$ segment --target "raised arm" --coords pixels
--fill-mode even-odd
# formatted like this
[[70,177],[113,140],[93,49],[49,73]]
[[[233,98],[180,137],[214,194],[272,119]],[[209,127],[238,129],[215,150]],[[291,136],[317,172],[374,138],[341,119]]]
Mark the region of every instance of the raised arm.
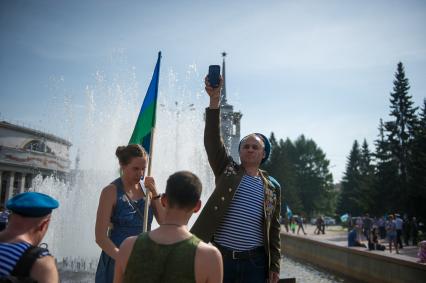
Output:
[[225,168],[229,161],[229,157],[227,153],[222,139],[220,133],[220,112],[219,108],[220,104],[220,94],[223,81],[221,77],[219,87],[215,88],[212,88],[209,83],[207,77],[205,79],[205,89],[210,98],[209,106],[206,110],[206,121],[204,135],[204,143],[210,165],[215,175],[216,176],[220,175]]

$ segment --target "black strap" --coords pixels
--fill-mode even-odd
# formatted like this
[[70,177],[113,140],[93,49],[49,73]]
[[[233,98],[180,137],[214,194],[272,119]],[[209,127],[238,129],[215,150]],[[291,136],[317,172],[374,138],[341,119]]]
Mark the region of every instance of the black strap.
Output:
[[40,256],[43,252],[48,252],[48,250],[49,249],[35,246],[30,246],[23,254],[16,264],[12,272],[11,273],[12,276],[23,277],[29,277],[30,275],[31,269],[34,263]]

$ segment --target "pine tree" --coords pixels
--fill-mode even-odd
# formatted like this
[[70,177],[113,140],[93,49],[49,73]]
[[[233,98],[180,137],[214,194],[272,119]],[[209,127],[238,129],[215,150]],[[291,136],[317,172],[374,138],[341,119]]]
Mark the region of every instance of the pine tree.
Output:
[[372,155],[370,152],[367,141],[364,139],[361,149],[360,156],[360,190],[361,194],[360,199],[360,208],[365,212],[371,213],[375,210],[374,201],[374,167],[372,164]]
[[419,117],[419,122],[415,132],[415,136],[412,149],[412,155],[409,170],[410,182],[409,198],[410,204],[408,212],[409,212],[411,216],[416,216],[424,221],[426,220],[426,149],[426,100],[425,98]]
[[416,115],[417,107],[413,107],[412,97],[408,93],[410,88],[408,78],[406,78],[403,65],[400,61],[397,66],[397,71],[395,74],[393,92],[391,92],[390,106],[391,110],[390,116],[393,117],[393,120],[386,122],[385,125],[391,153],[397,164],[399,181],[394,201],[397,205],[399,209],[404,209],[408,208],[407,196],[408,190],[408,163],[410,159],[412,143],[417,122]]
[[398,170],[396,161],[392,156],[389,143],[385,136],[384,124],[381,118],[380,121],[378,138],[375,142],[376,152],[374,155],[376,162],[376,169],[374,191],[375,206],[372,212],[378,214],[382,214],[386,212],[394,212],[398,207],[393,201],[397,196],[398,181],[399,181],[397,174]]
[[362,203],[361,199],[362,195],[361,188],[361,153],[359,147],[358,141],[355,140],[349,155],[346,167],[342,181],[341,193],[339,199],[338,210],[339,214],[350,213],[353,215],[361,215],[364,211],[361,204]]

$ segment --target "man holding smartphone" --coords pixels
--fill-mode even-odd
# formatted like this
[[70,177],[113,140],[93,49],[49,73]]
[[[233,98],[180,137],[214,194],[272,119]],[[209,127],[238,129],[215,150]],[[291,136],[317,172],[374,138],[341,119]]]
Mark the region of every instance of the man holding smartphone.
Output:
[[275,283],[279,281],[280,261],[280,214],[281,200],[280,185],[264,171],[259,169],[260,165],[267,160],[270,152],[270,145],[268,140],[265,136],[256,133],[247,136],[241,140],[239,151],[241,164],[237,164],[228,154],[220,135],[220,96],[223,80],[219,75],[217,87],[212,87],[211,83],[217,80],[209,73],[205,80],[205,89],[210,98],[210,104],[206,111],[206,123],[204,135],[204,142],[210,164],[215,176],[216,187],[191,230],[191,232],[204,241],[213,243],[222,254],[224,269],[224,283],[233,282],[271,282]]

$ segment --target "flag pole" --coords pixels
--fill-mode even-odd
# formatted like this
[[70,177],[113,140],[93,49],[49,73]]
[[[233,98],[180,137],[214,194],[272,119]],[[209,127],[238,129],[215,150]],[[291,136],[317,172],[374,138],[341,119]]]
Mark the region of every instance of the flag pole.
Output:
[[[147,171],[148,176],[151,176],[152,166],[152,162],[154,153],[153,148],[154,150],[154,140],[155,130],[156,120],[156,116],[157,106],[156,108],[157,98],[154,103],[155,103],[155,109],[153,125],[151,129],[150,145],[149,152],[148,169],[148,173]],[[144,210],[143,231],[143,232],[147,232],[148,230],[148,220],[149,208],[151,200],[147,190],[146,191],[145,203]],[[158,54],[158,78],[156,82],[156,87],[157,95],[158,97],[158,93],[159,75],[160,69],[161,51],[159,51]]]
[[[150,202],[151,202],[150,196],[147,191],[146,197],[145,200],[144,212],[143,227],[143,232],[147,232],[148,230],[148,218]],[[152,127],[151,132],[150,151],[148,163],[148,171],[147,173],[149,177],[151,174],[152,165],[153,155],[153,144],[155,131],[155,127]],[[154,124],[155,126],[155,121]]]

